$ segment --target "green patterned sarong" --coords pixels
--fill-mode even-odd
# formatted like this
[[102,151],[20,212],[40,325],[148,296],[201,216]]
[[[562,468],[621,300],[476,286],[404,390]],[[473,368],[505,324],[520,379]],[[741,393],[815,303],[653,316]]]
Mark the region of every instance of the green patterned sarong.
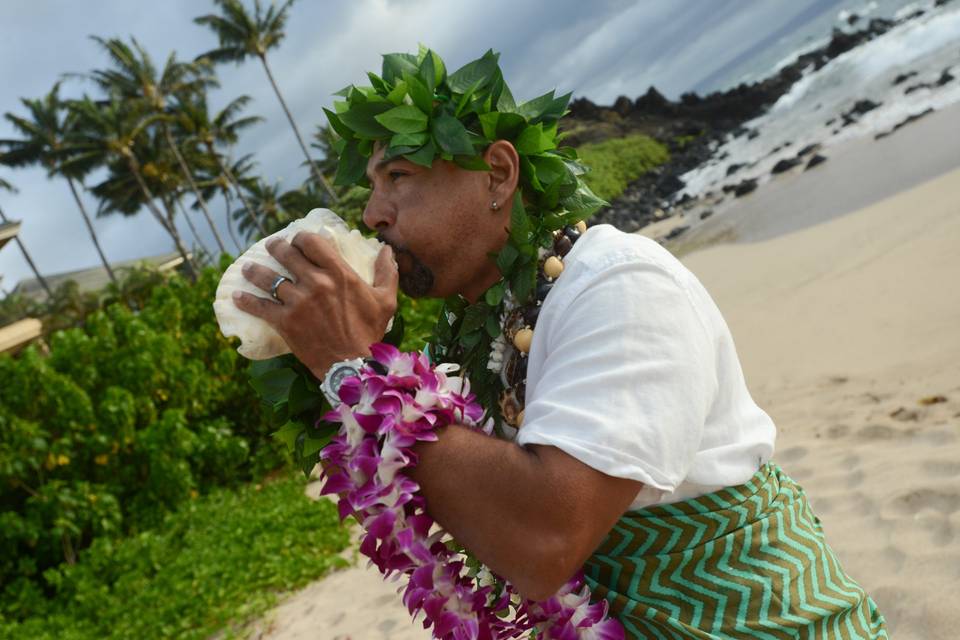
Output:
[[800,638],[859,639],[888,638],[883,617],[861,587],[844,573],[836,556],[826,544],[820,523],[809,507],[804,491],[773,464],[766,464],[748,483],[687,501],[628,512],[618,522],[585,566],[587,581],[595,596],[605,598],[632,638],[682,639],[757,638],[772,640]]

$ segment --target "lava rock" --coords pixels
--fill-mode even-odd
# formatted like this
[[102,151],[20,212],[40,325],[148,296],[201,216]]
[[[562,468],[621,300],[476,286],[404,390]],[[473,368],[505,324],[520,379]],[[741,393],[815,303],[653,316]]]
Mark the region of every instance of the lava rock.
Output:
[[774,175],[783,173],[801,164],[802,160],[796,157],[794,158],[782,159],[776,163],[771,172]]
[[652,115],[668,116],[674,114],[675,110],[674,105],[654,87],[652,85],[643,96],[637,98],[633,105],[636,112]]
[[843,122],[844,127],[858,121],[861,116],[881,106],[883,103],[877,103],[867,99],[863,99],[857,101],[851,109],[842,114]]
[[662,198],[666,198],[680,190],[686,185],[680,178],[673,174],[667,174],[661,176],[656,185],[656,194]]
[[821,164],[827,160],[827,157],[819,154],[815,154],[815,155],[811,157],[805,168],[805,171],[809,170]]
[[741,197],[754,191],[758,187],[757,179],[747,179],[736,185],[733,191],[735,197]]
[[726,174],[728,177],[732,175],[744,167],[746,165],[743,163],[733,163],[728,166]]
[[634,106],[633,101],[626,96],[621,95],[617,98],[612,107],[612,110],[625,117],[632,113]]
[[689,226],[678,226],[671,230],[663,239],[666,240],[671,240],[677,237],[689,229]]
[[700,220],[704,220],[710,217],[714,214],[714,210],[712,209],[708,209],[700,213],[699,218]]
[[880,133],[875,136],[875,140],[878,140],[887,137],[904,126],[922,118],[934,112],[934,108],[928,108],[919,114],[912,114],[896,125],[889,131]]
[[956,78],[950,72],[949,68],[944,69],[939,79],[934,83],[936,87],[941,87],[954,80]]
[[818,151],[821,147],[821,143],[813,143],[804,147],[798,151],[795,157],[799,159],[811,153]]
[[915,76],[919,73],[916,71],[910,71],[908,72],[897,75],[892,84],[894,86],[900,85],[907,80]]

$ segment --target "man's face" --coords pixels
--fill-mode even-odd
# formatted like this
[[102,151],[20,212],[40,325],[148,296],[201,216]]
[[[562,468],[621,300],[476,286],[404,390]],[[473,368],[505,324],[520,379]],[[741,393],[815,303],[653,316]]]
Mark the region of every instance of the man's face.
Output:
[[365,224],[378,232],[380,239],[393,246],[400,273],[400,288],[412,297],[426,296],[443,297],[458,293],[473,301],[499,278],[499,272],[489,254],[498,252],[506,240],[510,205],[501,202],[499,211],[492,210],[491,205],[495,198],[492,194],[491,180],[489,172],[465,170],[452,163],[437,159],[429,169],[401,158],[383,161],[383,148],[378,148],[368,162],[367,171],[372,191],[363,216]]

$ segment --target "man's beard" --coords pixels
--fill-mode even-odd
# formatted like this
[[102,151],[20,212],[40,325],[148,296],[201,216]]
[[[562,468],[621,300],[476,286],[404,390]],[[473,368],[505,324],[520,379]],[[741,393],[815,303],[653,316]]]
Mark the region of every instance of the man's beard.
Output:
[[424,264],[418,257],[405,247],[400,247],[381,236],[377,236],[379,240],[391,246],[399,269],[399,287],[407,295],[414,298],[426,297],[432,289],[434,282],[434,275],[431,269]]

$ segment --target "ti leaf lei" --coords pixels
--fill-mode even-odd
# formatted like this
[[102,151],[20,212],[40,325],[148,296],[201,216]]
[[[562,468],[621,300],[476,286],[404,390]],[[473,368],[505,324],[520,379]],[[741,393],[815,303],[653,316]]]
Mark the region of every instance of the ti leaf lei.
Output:
[[[469,380],[479,402],[500,426],[501,418],[497,400],[502,387],[499,375],[486,368],[492,342],[501,332],[501,317],[508,297],[516,307],[528,303],[535,294],[540,250],[553,247],[554,233],[588,217],[605,204],[581,179],[586,172],[573,148],[560,146],[559,121],[566,112],[571,94],[556,96],[553,91],[517,105],[498,64],[499,55],[491,50],[448,75],[444,61],[433,51],[421,46],[418,54],[398,53],[384,54],[381,74],[368,73],[369,86],[348,86],[335,94],[334,110],[323,109],[337,138],[334,147],[340,158],[334,184],[368,186],[365,167],[377,143],[385,145],[384,158],[400,157],[429,168],[437,157],[471,170],[489,169],[481,154],[494,140],[509,140],[518,152],[520,163],[519,189],[512,204],[510,238],[495,258],[502,278],[472,304],[458,295],[446,299],[428,345],[433,362],[457,362]],[[252,365],[252,383],[281,429],[275,434],[290,447],[305,473],[314,467],[320,450],[335,432],[335,425],[312,424],[324,402],[312,375],[289,355]],[[402,317],[383,341],[397,345],[402,337]]]

